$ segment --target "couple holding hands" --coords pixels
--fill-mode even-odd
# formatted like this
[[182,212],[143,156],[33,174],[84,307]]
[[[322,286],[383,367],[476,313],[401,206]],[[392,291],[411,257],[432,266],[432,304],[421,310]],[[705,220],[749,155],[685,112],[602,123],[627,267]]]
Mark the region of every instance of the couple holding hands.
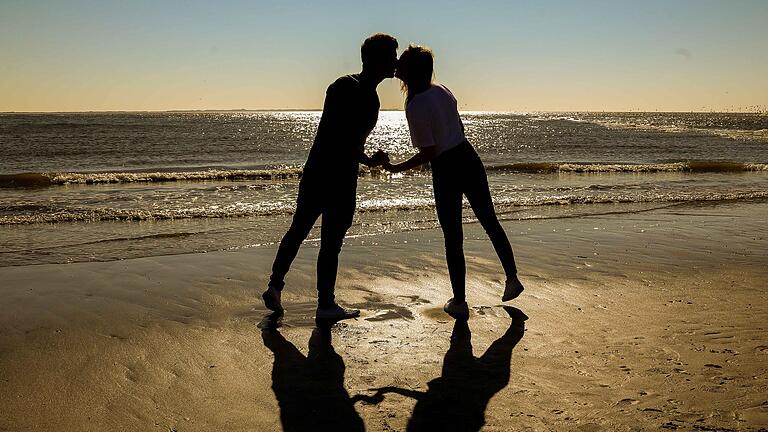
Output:
[[[524,289],[517,276],[512,248],[495,212],[483,164],[471,144],[466,140],[455,97],[446,87],[433,81],[433,54],[429,48],[411,45],[397,58],[398,41],[390,35],[378,33],[367,38],[361,46],[362,69],[360,73],[341,77],[328,87],[320,123],[300,181],[296,210],[291,226],[281,241],[273,266],[268,288],[262,296],[267,308],[282,313],[281,295],[285,277],[300,247],[318,218],[322,215],[321,242],[317,263],[318,319],[337,320],[359,316],[360,311],[343,308],[335,302],[334,292],[339,255],[346,232],[351,227],[355,211],[358,172],[360,162],[370,167],[379,166],[390,172],[407,171],[427,163],[431,163],[436,211],[444,236],[446,256],[453,296],[445,305],[444,310],[455,319],[467,319],[469,315],[465,294],[465,264],[463,250],[462,199],[465,195],[478,220],[490,238],[506,274],[506,282],[501,301],[515,299]],[[405,110],[412,143],[418,152],[404,162],[392,163],[388,155],[380,150],[370,157],[364,153],[364,143],[377,122],[380,104],[376,88],[385,78],[400,78],[406,98]]]

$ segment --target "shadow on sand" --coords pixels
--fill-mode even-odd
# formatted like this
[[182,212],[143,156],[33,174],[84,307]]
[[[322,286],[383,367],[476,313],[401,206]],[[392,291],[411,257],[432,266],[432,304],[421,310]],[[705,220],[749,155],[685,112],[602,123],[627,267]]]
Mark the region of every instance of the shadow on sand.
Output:
[[393,387],[378,388],[374,396],[362,398],[369,403],[380,403],[386,393],[394,393],[413,398],[417,400],[413,413],[408,423],[407,431],[478,431],[485,423],[485,410],[491,398],[509,384],[512,350],[524,335],[524,321],[528,318],[521,310],[508,306],[503,307],[513,320],[509,327],[501,337],[494,341],[482,356],[474,357],[472,350],[470,329],[466,320],[456,320],[452,334],[450,347],[445,356],[443,365],[442,376],[429,382],[427,392]]
[[364,424],[354,407],[354,401],[344,387],[345,365],[341,356],[336,353],[332,345],[331,327],[335,322],[317,321],[308,344],[308,355],[306,356],[290,342],[285,339],[277,329],[280,325],[281,315],[276,313],[266,317],[259,326],[262,330],[262,338],[265,346],[274,353],[274,363],[272,373],[272,387],[279,405],[281,422],[283,431],[365,431]]

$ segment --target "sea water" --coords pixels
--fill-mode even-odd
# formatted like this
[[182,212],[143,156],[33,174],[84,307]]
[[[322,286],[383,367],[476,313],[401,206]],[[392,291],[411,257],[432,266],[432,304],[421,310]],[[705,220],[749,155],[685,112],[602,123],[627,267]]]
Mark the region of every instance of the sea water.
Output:
[[[108,260],[267,246],[278,242],[291,220],[303,164],[320,118],[321,112],[195,112],[0,114],[0,266]],[[661,207],[722,202],[765,202],[768,198],[768,115],[735,113],[519,113],[463,112],[467,135],[485,164],[496,209],[501,219],[580,217],[608,213],[629,213]],[[354,237],[437,227],[429,168],[393,175],[377,169],[361,169],[355,223],[348,233]],[[403,111],[384,111],[366,145],[369,154],[381,148],[396,162],[414,154]],[[467,223],[473,221],[472,210],[464,210]],[[320,233],[312,232],[309,241],[315,241]]]

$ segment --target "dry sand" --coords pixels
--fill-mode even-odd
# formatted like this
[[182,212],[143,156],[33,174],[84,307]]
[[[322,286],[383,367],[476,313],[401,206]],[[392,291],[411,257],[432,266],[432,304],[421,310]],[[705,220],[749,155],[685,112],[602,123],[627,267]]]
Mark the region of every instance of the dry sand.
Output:
[[315,329],[312,285],[317,244],[304,246],[288,279],[284,297],[288,310],[277,330],[267,328],[266,312],[258,300],[275,248],[149,258],[113,262],[0,268],[0,431],[137,430],[180,431],[316,429],[333,426],[342,430],[413,430],[563,430],[758,430],[768,428],[768,303],[765,282],[768,271],[767,203],[706,205],[676,206],[634,214],[611,214],[582,218],[504,222],[512,240],[526,292],[506,310],[499,305],[501,268],[478,225],[467,225],[468,299],[474,310],[467,326],[452,320],[440,310],[449,293],[440,232],[432,230],[349,239],[343,251],[337,294],[340,302],[362,308],[362,318],[339,323],[327,332]]

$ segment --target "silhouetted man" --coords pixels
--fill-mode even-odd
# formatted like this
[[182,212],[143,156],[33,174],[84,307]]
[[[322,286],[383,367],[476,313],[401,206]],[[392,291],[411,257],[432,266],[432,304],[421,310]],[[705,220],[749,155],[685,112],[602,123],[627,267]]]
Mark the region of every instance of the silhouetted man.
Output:
[[272,387],[280,409],[281,426],[284,432],[303,431],[317,431],[364,432],[365,427],[362,419],[355,409],[354,404],[359,398],[351,398],[344,386],[345,365],[341,356],[335,352],[331,342],[332,337],[330,329],[324,324],[314,329],[308,343],[308,352],[306,356],[274,328],[267,328],[262,331],[262,338],[265,346],[273,352]]
[[346,310],[335,303],[334,290],[338,264],[338,258],[345,234],[351,225],[355,211],[357,178],[360,162],[369,166],[378,166],[383,162],[382,153],[378,153],[371,158],[364,153],[365,141],[376,124],[380,105],[376,88],[385,78],[393,78],[397,59],[397,40],[390,35],[378,33],[367,38],[362,45],[361,52],[363,67],[361,73],[341,77],[328,87],[322,115],[314,142],[304,167],[297,200],[297,207],[291,226],[281,241],[273,266],[268,289],[262,294],[266,307],[274,311],[282,311],[281,292],[284,286],[284,278],[302,243],[306,238],[318,217],[322,216],[321,243],[317,264],[318,307],[316,317],[323,319],[343,319],[358,316],[360,310]]

